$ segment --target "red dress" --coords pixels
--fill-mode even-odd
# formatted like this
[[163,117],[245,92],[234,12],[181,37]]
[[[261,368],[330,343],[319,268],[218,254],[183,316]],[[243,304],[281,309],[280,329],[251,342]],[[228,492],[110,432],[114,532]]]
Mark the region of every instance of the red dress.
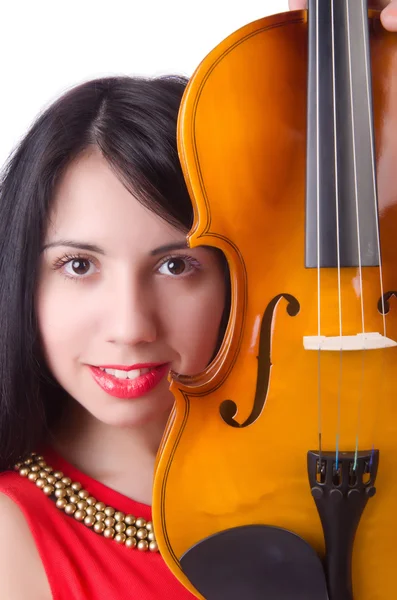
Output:
[[[96,533],[82,523],[67,515],[34,484],[16,472],[8,471],[0,474],[0,493],[5,493],[20,507],[29,526],[42,560],[48,579],[54,600],[193,600],[194,596],[183,587],[173,576],[163,561],[159,553],[141,552],[136,549],[130,549]],[[56,470],[60,470],[74,481],[78,481],[98,500],[127,514],[133,514],[151,521],[151,510],[149,506],[134,501],[80,472],[52,450],[48,449],[43,453],[45,461]]]

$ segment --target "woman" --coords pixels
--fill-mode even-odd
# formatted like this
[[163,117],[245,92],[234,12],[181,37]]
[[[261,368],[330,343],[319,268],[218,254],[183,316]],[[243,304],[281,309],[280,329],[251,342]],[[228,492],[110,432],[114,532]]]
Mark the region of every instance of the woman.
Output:
[[[150,523],[151,490],[155,456],[173,401],[166,378],[169,368],[184,374],[196,374],[210,362],[222,333],[227,291],[224,260],[212,248],[186,248],[186,234],[192,222],[191,207],[177,158],[175,139],[176,117],[186,81],[169,78],[153,80],[110,78],[86,83],[63,96],[39,118],[12,157],[3,177],[0,207],[0,347],[1,411],[0,434],[2,534],[0,538],[0,597],[8,600],[165,598],[172,599],[192,597],[172,577],[161,560]],[[18,463],[16,471],[6,470],[35,449],[41,454]]]
[[[5,472],[0,478],[1,510],[8,527],[1,539],[0,586],[1,598],[186,598],[190,596],[169,574],[159,554],[149,525],[151,492],[155,456],[173,401],[166,376],[170,369],[192,375],[204,369],[214,354],[220,330],[225,298],[225,264],[217,251],[206,248],[187,249],[185,236],[192,222],[192,209],[177,158],[175,137],[177,113],[186,81],[174,78],[153,79],[110,78],[84,83],[61,98],[40,117],[12,157],[2,184],[0,290],[2,345],[2,413],[0,452],[3,470],[39,446],[47,464],[87,490],[96,500],[89,510],[84,498],[72,499],[81,489],[66,495],[68,484],[58,489],[58,508],[25,472]],[[143,520],[117,520],[119,511]],[[53,498],[57,482],[50,472]],[[15,566],[23,564],[23,578]],[[155,552],[140,552],[148,547]]]

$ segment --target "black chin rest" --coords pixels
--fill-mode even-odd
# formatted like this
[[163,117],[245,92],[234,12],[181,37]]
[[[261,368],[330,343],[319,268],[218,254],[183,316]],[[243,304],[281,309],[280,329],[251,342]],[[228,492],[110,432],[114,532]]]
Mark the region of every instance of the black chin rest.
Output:
[[195,588],[208,600],[328,600],[326,581],[322,564],[317,554],[309,544],[297,535],[281,528],[261,525],[239,527],[224,531],[202,540],[183,555],[180,561],[182,569]]

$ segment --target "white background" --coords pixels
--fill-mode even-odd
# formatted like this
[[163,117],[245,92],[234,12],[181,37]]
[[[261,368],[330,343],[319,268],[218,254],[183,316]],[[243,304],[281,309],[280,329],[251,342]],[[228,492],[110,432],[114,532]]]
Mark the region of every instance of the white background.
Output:
[[65,90],[78,83],[98,76],[119,74],[132,75],[149,75],[177,73],[189,76],[208,52],[228,35],[249,22],[267,15],[288,10],[286,0],[106,0],[1,0],[2,7],[0,11],[1,26],[0,45],[1,82],[0,87],[0,168],[38,113]]

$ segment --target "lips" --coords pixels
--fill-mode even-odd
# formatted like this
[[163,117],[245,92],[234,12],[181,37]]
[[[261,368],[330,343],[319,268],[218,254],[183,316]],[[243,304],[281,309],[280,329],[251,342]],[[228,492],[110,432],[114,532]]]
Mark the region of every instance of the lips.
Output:
[[[106,392],[114,397],[126,399],[132,399],[141,397],[147,394],[151,391],[159,384],[169,371],[170,367],[169,363],[151,366],[147,364],[143,365],[134,365],[132,367],[125,367],[105,365],[102,368],[88,365],[95,382]],[[120,379],[102,370],[104,368],[121,370],[148,369],[148,371],[133,379]]]

